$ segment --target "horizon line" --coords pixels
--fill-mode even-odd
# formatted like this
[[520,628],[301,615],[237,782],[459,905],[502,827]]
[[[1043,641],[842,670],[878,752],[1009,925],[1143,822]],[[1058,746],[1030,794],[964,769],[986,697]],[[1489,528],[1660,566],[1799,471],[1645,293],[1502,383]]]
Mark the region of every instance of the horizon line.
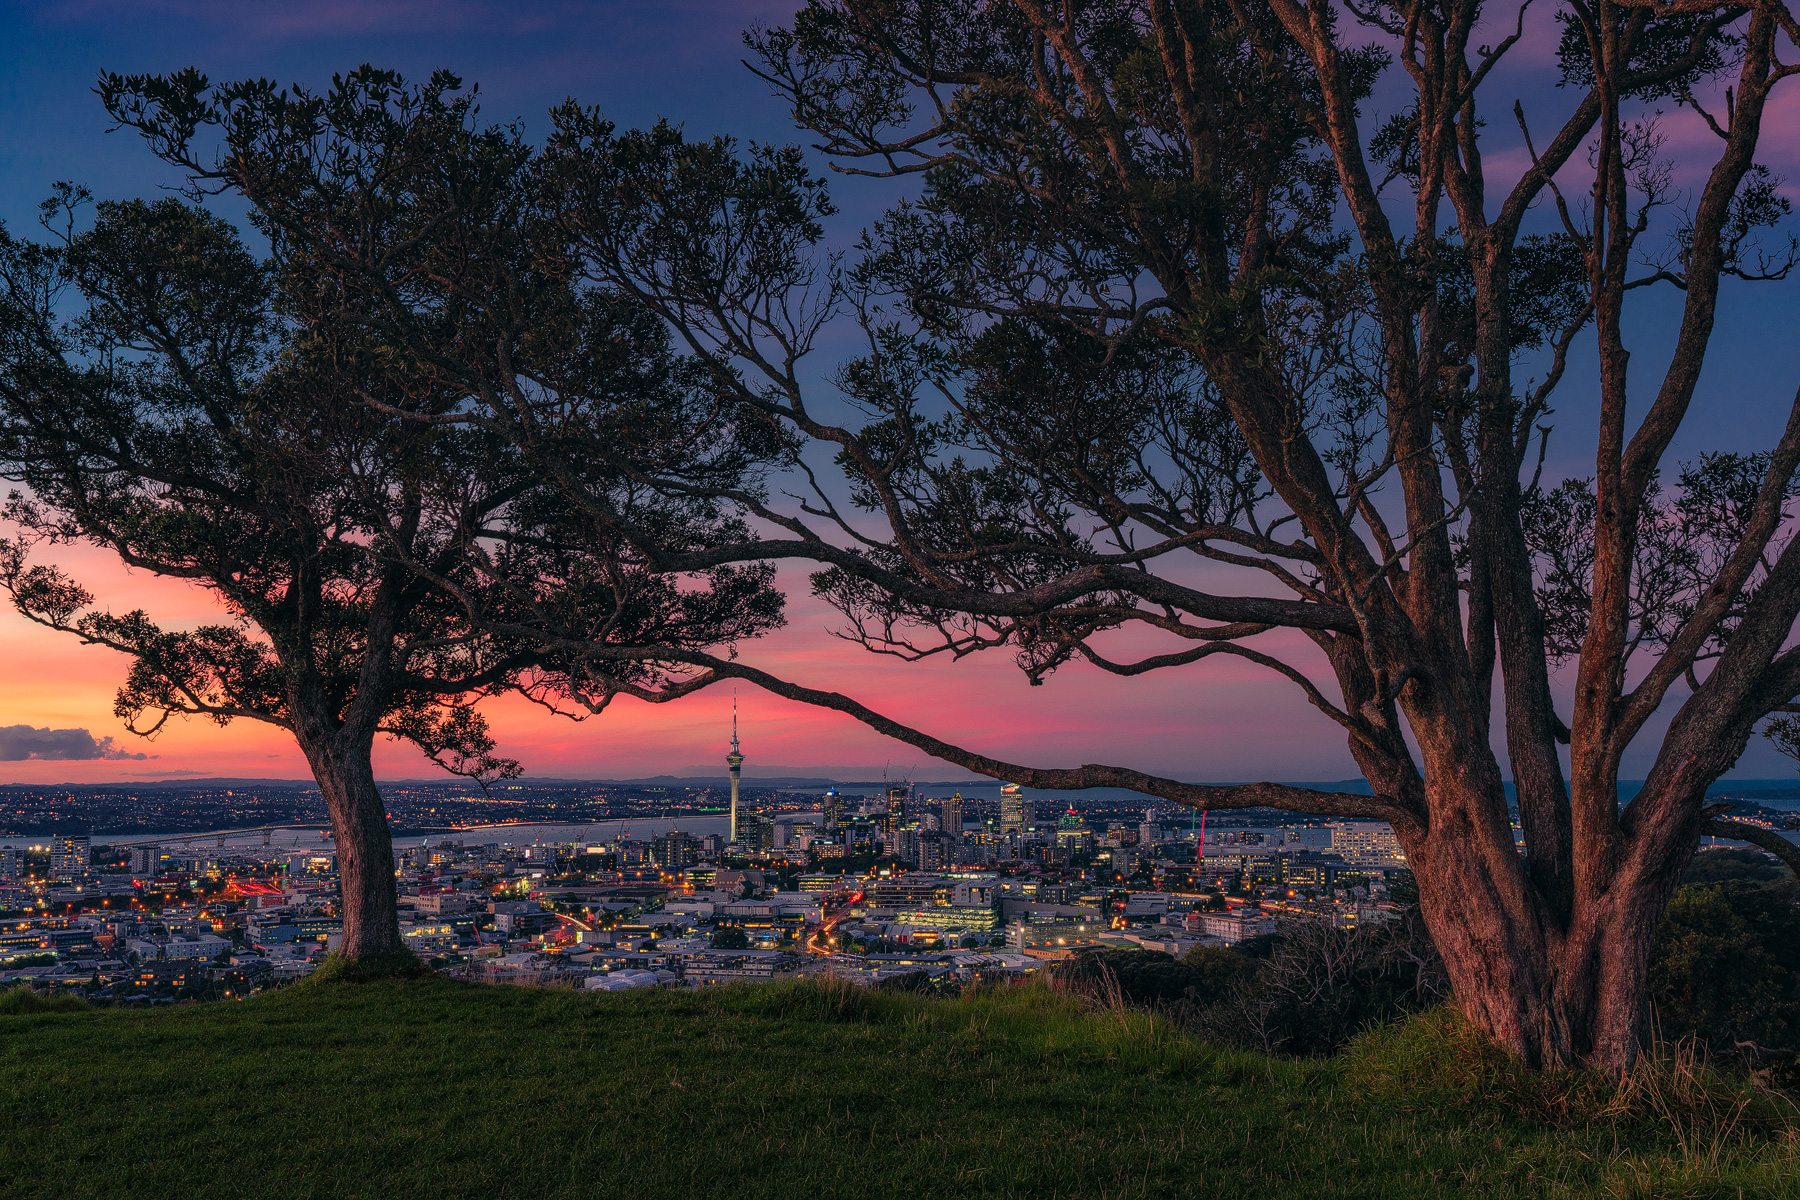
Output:
[[[0,788],[106,788],[156,786],[271,785],[318,788],[317,780],[302,778],[220,775],[173,776],[147,778],[56,782],[0,781]],[[488,786],[501,787],[518,784],[625,785],[665,781],[702,783],[725,782],[729,775],[722,770],[718,775],[662,773],[644,775],[586,776],[530,775]],[[1365,778],[1353,776],[1327,780],[1270,779],[1185,780],[1195,786],[1234,786],[1265,782],[1301,787],[1369,787]],[[762,777],[771,783],[803,781],[831,784],[881,784],[887,779],[874,772],[860,778],[851,773],[792,771]],[[997,787],[1007,781],[998,778],[972,776],[914,779],[913,786],[948,784]],[[1791,784],[1800,788],[1800,776],[1729,776],[1718,778],[1712,786],[1731,784]],[[406,784],[453,785],[460,781],[454,776],[400,776],[375,779],[379,785]],[[1037,788],[1033,791],[1073,792],[1107,790],[1139,793],[1134,789],[1108,786],[1088,788]],[[1644,783],[1643,778],[1621,779],[1619,785]],[[472,781],[462,781],[475,788],[482,786]],[[1505,786],[1512,787],[1514,780],[1504,779]]]

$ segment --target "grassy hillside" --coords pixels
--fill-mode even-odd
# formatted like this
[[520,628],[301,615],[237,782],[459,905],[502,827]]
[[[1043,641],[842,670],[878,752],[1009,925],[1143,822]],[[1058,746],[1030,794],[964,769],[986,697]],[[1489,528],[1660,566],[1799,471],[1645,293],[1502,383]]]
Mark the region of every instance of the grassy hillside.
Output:
[[149,1196],[610,1197],[981,1197],[1800,1195],[1800,1147],[1756,1117],[1573,1119],[1520,1100],[1522,1083],[1496,1063],[1479,1086],[1456,1085],[1443,1058],[1454,1039],[1442,1018],[1364,1042],[1338,1061],[1300,1064],[1216,1051],[1145,1015],[1085,1011],[1069,998],[1033,987],[946,1001],[809,986],[602,996],[422,981],[301,985],[247,1002],[151,1011],[31,1011],[33,1004],[0,1004],[0,1195],[8,1197]]

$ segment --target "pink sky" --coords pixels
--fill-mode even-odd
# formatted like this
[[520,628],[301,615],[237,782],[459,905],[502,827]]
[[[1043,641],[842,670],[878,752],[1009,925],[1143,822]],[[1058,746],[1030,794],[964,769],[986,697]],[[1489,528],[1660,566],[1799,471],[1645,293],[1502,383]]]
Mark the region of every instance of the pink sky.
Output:
[[[1352,773],[1335,728],[1305,705],[1291,686],[1251,665],[1225,659],[1147,679],[1121,680],[1085,667],[1068,667],[1040,688],[1031,688],[1004,653],[953,663],[908,664],[870,654],[828,635],[834,614],[801,593],[781,634],[743,648],[744,660],[806,683],[842,691],[935,734],[988,753],[1041,765],[1117,762],[1198,778],[1235,778],[1274,773],[1286,778],[1336,778]],[[29,624],[9,608],[0,608],[0,724],[88,729],[96,738],[115,737],[118,749],[151,755],[146,760],[0,761],[0,782],[74,782],[195,775],[301,778],[305,764],[283,731],[245,721],[223,728],[201,719],[176,720],[150,742],[127,733],[111,711],[113,695],[126,670],[123,656]],[[503,747],[534,775],[604,777],[687,772],[720,766],[728,733],[731,692],[723,688],[662,707],[624,699],[601,716],[575,724],[516,698],[498,698],[484,707]],[[864,776],[892,766],[950,777],[964,774],[839,716],[740,687],[738,695],[749,774],[759,765]],[[209,597],[183,584],[127,571],[99,550],[60,553],[58,560],[114,609],[141,605],[171,626],[210,619]],[[377,772],[388,778],[431,775],[436,770],[407,746],[383,742],[377,749]]]

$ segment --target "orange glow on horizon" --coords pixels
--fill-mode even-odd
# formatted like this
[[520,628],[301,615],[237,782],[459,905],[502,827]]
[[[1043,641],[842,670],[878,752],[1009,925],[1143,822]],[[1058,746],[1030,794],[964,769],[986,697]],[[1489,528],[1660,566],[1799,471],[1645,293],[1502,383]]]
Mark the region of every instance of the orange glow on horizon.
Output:
[[[841,691],[948,740],[1017,760],[1058,763],[1193,754],[1196,722],[1207,730],[1207,742],[1237,749],[1270,733],[1270,711],[1290,712],[1293,731],[1308,727],[1312,714],[1283,691],[1285,685],[1249,665],[1224,658],[1197,672],[1173,672],[1153,680],[1120,680],[1075,667],[1032,689],[1004,653],[910,665],[876,657],[827,634],[837,616],[812,599],[794,571],[789,627],[740,651],[745,660],[798,681]],[[37,783],[123,781],[194,777],[305,778],[305,763],[285,731],[243,720],[222,728],[203,719],[173,719],[155,740],[132,736],[112,713],[113,696],[127,669],[122,655],[31,624],[6,606],[0,609],[0,723],[83,728],[141,759],[0,762],[0,782]],[[723,772],[732,689],[722,686],[667,706],[622,699],[600,716],[577,722],[553,716],[518,696],[500,697],[483,705],[504,752],[521,760],[529,775],[598,778]],[[874,733],[848,717],[784,700],[738,685],[748,778],[764,769],[844,774],[929,771],[945,778],[966,773]],[[85,548],[57,551],[54,559],[114,610],[141,606],[172,626],[218,619],[217,604],[199,588],[125,569],[105,551]],[[384,741],[376,746],[376,770],[382,778],[433,777],[440,772],[412,748]],[[1148,762],[1155,769],[1219,777],[1231,764],[1207,767],[1203,759],[1186,768],[1179,762]]]

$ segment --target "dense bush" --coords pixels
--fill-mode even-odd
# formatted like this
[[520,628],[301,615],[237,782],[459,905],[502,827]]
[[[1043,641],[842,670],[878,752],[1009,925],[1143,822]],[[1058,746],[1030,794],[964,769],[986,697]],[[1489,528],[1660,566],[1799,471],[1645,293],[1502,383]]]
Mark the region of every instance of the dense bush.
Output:
[[877,990],[925,995],[953,995],[959,990],[955,977],[944,974],[935,974],[922,970],[914,970],[880,980],[875,986]]
[[1207,979],[1204,973],[1166,953],[1140,950],[1097,949],[1085,951],[1054,965],[1051,970],[1053,981],[1071,991],[1135,1006],[1156,1007],[1193,1003],[1207,993]]
[[1670,905],[1652,964],[1653,998],[1661,1034],[1668,1039],[1693,1036],[1714,1055],[1741,1056],[1754,1061],[1792,1061],[1800,1048],[1800,886],[1788,880],[1760,883],[1739,879],[1680,888]]
[[[1365,1030],[1436,1005],[1449,995],[1442,965],[1416,917],[1409,917],[1342,931],[1314,921],[1286,922],[1263,959],[1248,959],[1252,966],[1193,1008],[1186,1018],[1199,1031],[1214,1039],[1267,1053],[1317,1055],[1333,1053]],[[1217,974],[1225,973],[1218,951],[1202,949],[1189,957]]]
[[1116,950],[1090,950],[1054,966],[1052,983],[1108,1003],[1158,1008],[1213,1041],[1269,1053],[1312,1055],[1333,1053],[1366,1029],[1439,1003],[1448,994],[1441,964],[1415,917],[1340,931],[1314,921],[1287,921],[1276,936],[1242,948],[1197,947],[1180,960],[1163,953]]

